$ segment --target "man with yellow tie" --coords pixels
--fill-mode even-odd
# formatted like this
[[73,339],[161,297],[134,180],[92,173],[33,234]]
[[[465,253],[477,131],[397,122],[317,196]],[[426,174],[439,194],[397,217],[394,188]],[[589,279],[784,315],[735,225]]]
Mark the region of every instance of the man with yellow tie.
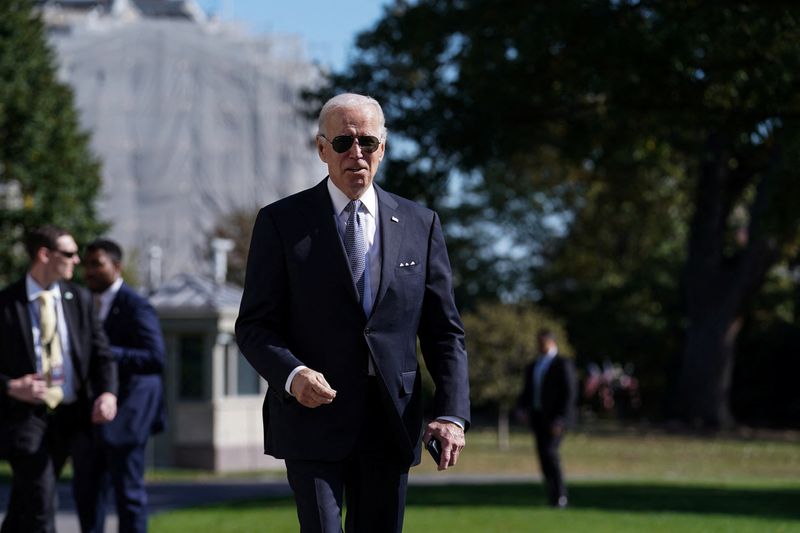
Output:
[[[32,262],[26,276],[0,292],[0,455],[8,459],[12,470],[11,491],[0,533],[27,532],[55,532],[55,483],[75,442],[88,439],[91,423],[104,423],[112,420],[116,413],[117,370],[101,325],[97,319],[89,291],[68,282],[79,259],[77,243],[67,231],[53,226],[43,226],[32,231],[26,238],[26,249]],[[80,476],[80,465],[75,464],[75,477]]]

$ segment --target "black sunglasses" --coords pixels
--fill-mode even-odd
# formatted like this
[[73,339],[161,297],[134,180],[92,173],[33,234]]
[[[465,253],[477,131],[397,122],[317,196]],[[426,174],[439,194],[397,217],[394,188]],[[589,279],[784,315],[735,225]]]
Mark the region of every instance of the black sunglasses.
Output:
[[71,259],[75,257],[78,253],[78,251],[71,251],[73,252],[56,249],[51,249],[51,251],[55,252],[61,255],[67,259]]
[[325,136],[320,134],[320,136],[331,144],[335,152],[339,153],[343,153],[349,150],[356,140],[363,152],[372,153],[378,149],[381,143],[380,139],[374,136],[362,136],[342,135],[334,137],[332,141],[327,139]]

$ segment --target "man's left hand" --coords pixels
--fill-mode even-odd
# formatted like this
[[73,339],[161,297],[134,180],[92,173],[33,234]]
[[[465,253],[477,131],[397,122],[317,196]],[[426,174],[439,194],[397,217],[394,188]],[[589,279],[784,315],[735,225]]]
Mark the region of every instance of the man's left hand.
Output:
[[451,467],[456,465],[459,455],[465,444],[465,436],[464,431],[460,426],[453,422],[438,419],[429,423],[423,436],[423,440],[426,444],[432,437],[438,439],[441,445],[441,458],[438,468],[439,471],[446,470]]
[[96,424],[103,424],[111,421],[115,418],[117,410],[117,397],[108,391],[102,394],[95,400],[92,413],[92,422]]

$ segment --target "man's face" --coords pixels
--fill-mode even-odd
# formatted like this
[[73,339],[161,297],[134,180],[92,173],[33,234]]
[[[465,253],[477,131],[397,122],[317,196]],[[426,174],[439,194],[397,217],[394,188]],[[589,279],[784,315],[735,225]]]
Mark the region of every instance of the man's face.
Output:
[[317,137],[317,148],[320,159],[327,164],[329,176],[334,184],[351,199],[359,198],[372,182],[384,155],[386,141],[382,140],[378,149],[371,153],[365,152],[358,142],[354,141],[351,147],[343,153],[337,153],[329,141],[338,136],[373,136],[381,139],[380,120],[375,109],[370,104],[358,107],[334,109],[325,119],[323,132],[326,138]]
[[73,277],[75,265],[80,262],[80,258],[78,254],[78,247],[72,236],[68,235],[63,235],[56,240],[55,249],[47,251],[48,260],[46,266],[49,275],[48,277],[52,279],[60,279],[69,280]]
[[102,250],[94,250],[86,254],[84,259],[85,281],[87,286],[92,292],[99,293],[103,292],[116,281],[120,273],[120,266],[114,263],[108,254]]
[[539,352],[545,354],[543,353],[548,353],[551,349],[555,347],[556,345],[555,341],[549,338],[545,337],[539,337],[538,342]]

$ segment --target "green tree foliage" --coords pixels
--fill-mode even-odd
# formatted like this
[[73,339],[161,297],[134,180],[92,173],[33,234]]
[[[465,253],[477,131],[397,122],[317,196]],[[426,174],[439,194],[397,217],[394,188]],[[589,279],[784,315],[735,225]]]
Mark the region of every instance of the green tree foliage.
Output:
[[715,427],[730,420],[728,406],[734,346],[741,322],[770,269],[797,255],[800,139],[800,8],[790,3],[566,0],[562,2],[423,0],[393,4],[374,28],[360,36],[355,61],[318,96],[349,89],[374,95],[383,103],[395,142],[386,171],[387,185],[445,212],[445,220],[458,220],[447,229],[459,282],[459,301],[470,304],[497,293],[507,299],[533,297],[566,318],[578,350],[632,356],[655,372],[664,369],[668,353],[679,356],[673,412],[682,418]]
[[537,307],[495,303],[482,303],[473,311],[465,314],[463,318],[470,357],[470,380],[471,398],[476,406],[492,406],[498,408],[498,433],[501,447],[506,447],[508,442],[508,418],[522,390],[524,368],[535,359],[538,352],[536,336],[540,329],[549,329],[555,333],[559,343],[559,351],[564,354],[572,354],[572,349],[567,341],[564,326]]
[[47,223],[53,223],[67,228],[81,243],[100,235],[106,227],[97,220],[94,203],[101,186],[98,161],[89,152],[87,135],[80,131],[71,90],[57,80],[55,55],[47,45],[43,25],[30,0],[5,0],[0,5],[0,285],[20,276],[28,262],[20,243],[26,229]]

